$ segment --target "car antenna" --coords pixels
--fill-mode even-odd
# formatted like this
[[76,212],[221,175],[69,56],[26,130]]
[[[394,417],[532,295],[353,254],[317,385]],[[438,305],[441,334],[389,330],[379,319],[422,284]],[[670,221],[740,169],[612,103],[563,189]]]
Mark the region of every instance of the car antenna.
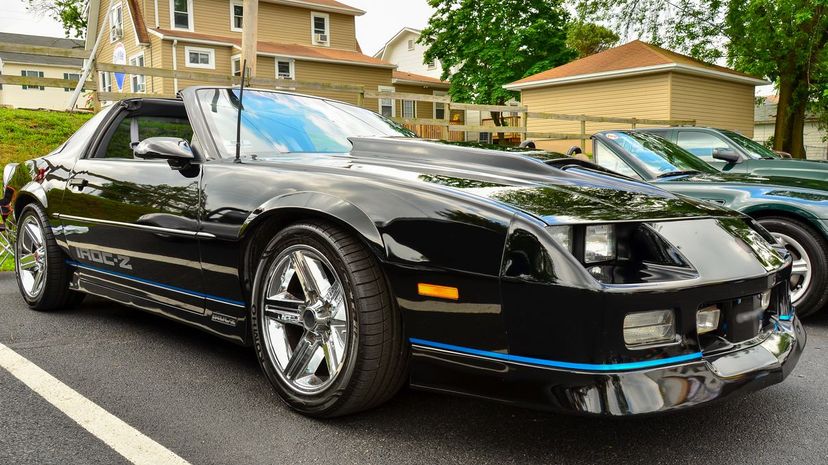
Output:
[[237,122],[236,135],[236,141],[235,163],[241,163],[240,157],[241,149],[241,125],[243,105],[242,106],[243,99],[243,95],[245,84],[247,68],[247,60],[244,60],[242,70],[240,87]]

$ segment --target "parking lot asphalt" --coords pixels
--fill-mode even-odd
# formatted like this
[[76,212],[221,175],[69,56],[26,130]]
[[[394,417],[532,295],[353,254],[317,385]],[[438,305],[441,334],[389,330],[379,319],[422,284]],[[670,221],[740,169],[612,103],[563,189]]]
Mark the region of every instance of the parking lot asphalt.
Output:
[[[828,313],[807,321],[808,346],[793,374],[781,385],[724,403],[661,417],[609,420],[555,415],[477,400],[405,390],[385,406],[366,413],[329,421],[315,421],[294,413],[281,404],[257,366],[253,352],[161,318],[99,299],[88,299],[79,309],[44,314],[28,310],[19,295],[12,273],[0,274],[0,342],[136,429],[193,464],[372,463],[537,463],[758,464],[785,463],[828,464]],[[0,464],[127,464],[123,458],[0,367]]]

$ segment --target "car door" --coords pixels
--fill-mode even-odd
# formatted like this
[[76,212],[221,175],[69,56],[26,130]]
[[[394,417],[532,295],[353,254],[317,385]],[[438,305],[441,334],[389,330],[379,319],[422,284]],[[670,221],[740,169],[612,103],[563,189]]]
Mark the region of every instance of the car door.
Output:
[[122,109],[115,114],[85,157],[78,160],[68,180],[60,212],[60,217],[72,260],[80,268],[82,285],[91,291],[164,313],[182,309],[200,314],[204,313],[205,304],[198,246],[198,214],[200,203],[200,184],[201,164],[193,163],[185,169],[175,168],[166,161],[141,159],[134,156],[133,149],[139,140],[155,136],[179,137],[189,141],[192,137],[192,130],[180,101],[167,104],[146,105],[139,109]]
[[735,173],[740,173],[745,172],[746,168],[745,162],[739,163],[728,163],[713,157],[713,151],[718,148],[727,149],[731,148],[727,141],[720,137],[714,134],[702,131],[692,130],[679,130],[676,139],[676,144],[720,170]]

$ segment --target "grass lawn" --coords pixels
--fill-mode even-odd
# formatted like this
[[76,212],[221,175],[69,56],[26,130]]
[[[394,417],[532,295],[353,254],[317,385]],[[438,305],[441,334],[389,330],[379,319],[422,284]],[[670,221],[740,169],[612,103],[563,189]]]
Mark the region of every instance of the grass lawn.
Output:
[[[9,162],[18,162],[44,155],[50,152],[61,144],[93,115],[86,113],[73,113],[52,111],[0,108],[0,170]],[[9,259],[0,267],[0,271],[14,271],[14,261]]]
[[53,111],[0,108],[0,168],[11,162],[19,162],[47,154],[61,144],[93,115],[89,113],[73,113]]

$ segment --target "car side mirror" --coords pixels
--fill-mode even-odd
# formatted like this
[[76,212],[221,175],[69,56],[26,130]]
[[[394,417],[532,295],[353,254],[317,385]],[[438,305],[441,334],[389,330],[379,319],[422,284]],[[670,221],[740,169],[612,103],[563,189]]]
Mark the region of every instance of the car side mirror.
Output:
[[713,158],[715,159],[724,161],[728,163],[741,163],[741,158],[738,153],[734,150],[729,148],[714,148],[712,154]]
[[179,165],[188,163],[196,159],[188,142],[182,139],[173,137],[151,137],[140,142],[134,150],[135,157],[145,159],[163,159]]

